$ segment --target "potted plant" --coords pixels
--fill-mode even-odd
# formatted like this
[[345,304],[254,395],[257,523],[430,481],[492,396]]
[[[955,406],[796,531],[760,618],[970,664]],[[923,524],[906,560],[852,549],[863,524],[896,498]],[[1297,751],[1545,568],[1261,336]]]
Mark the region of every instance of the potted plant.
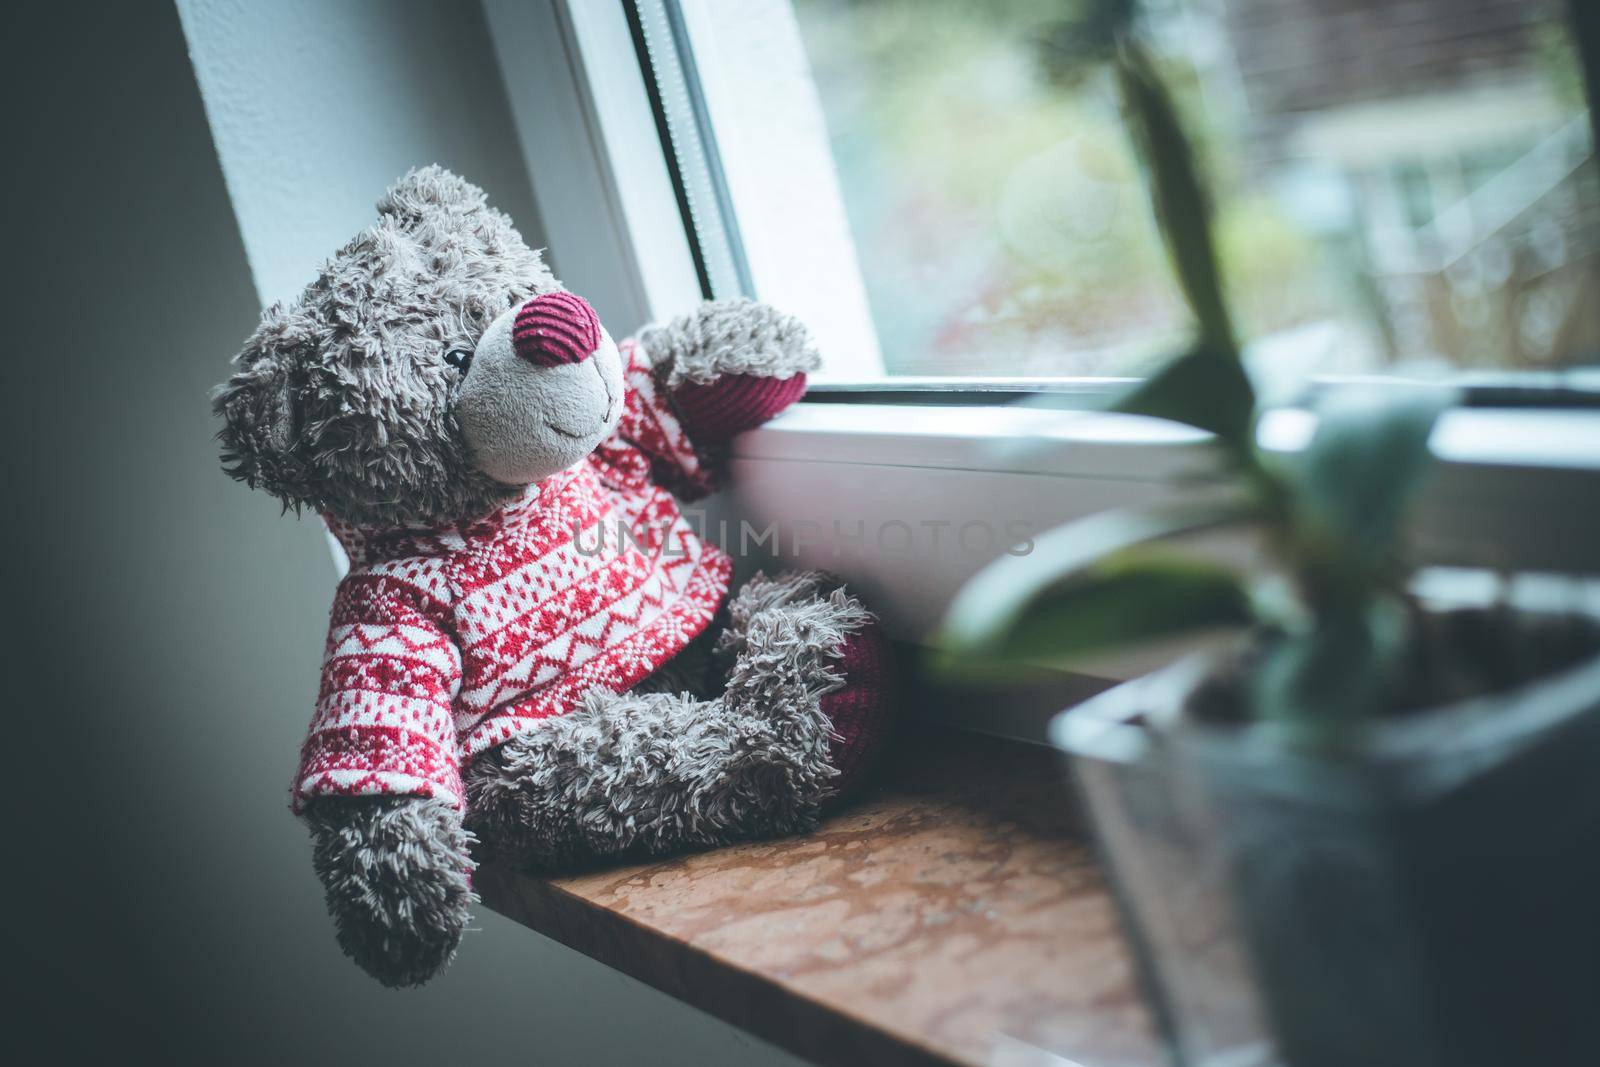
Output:
[[[953,603],[939,641],[947,663],[1007,668],[1201,630],[1237,633],[1231,643],[1063,713],[1052,735],[1071,754],[1152,998],[1180,1057],[1214,1050],[1224,1038],[1186,1033],[1184,1018],[1232,968],[1254,993],[1283,1060],[1295,1067],[1600,1064],[1600,856],[1600,627],[1585,614],[1544,615],[1501,604],[1480,610],[1432,611],[1414,595],[1404,540],[1406,512],[1430,466],[1429,433],[1456,397],[1447,389],[1400,386],[1324,392],[1310,442],[1296,454],[1271,454],[1257,445],[1258,400],[1239,351],[1213,249],[1205,194],[1175,109],[1150,58],[1122,23],[1114,36],[1113,70],[1146,167],[1156,216],[1197,327],[1191,348],[1116,401],[1117,410],[1181,421],[1214,435],[1219,489],[1158,507],[1099,515],[1041,537],[1028,557],[1006,557],[977,575]],[[1211,872],[1240,952],[1196,973],[1189,885]],[[1255,535],[1264,563],[1246,570],[1173,547],[1184,534],[1233,526]]]

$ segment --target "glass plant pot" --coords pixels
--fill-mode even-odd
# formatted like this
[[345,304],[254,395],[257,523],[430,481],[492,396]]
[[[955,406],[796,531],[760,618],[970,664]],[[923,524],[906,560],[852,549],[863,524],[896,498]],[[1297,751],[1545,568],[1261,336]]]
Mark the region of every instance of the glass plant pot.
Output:
[[1197,660],[1114,690],[1056,718],[1052,738],[1064,750],[1094,823],[1151,1000],[1184,1067],[1279,1061],[1247,1032],[1270,1033],[1280,1061],[1299,1067],[1498,1067],[1510,1063],[1558,1067],[1600,1064],[1600,1032],[1593,1023],[1600,998],[1600,657],[1511,691],[1380,722],[1353,751],[1335,759],[1292,752],[1244,729],[1195,725],[1177,712],[1207,663]]
[[1202,789],[1152,716],[1178,708],[1203,665],[1194,660],[1114,688],[1054,718],[1051,727],[1052,742],[1064,752],[1081,800],[1088,811],[1148,1003],[1174,1063],[1187,1067],[1269,1067],[1278,1063],[1261,1017],[1256,985],[1233,916],[1223,846]]

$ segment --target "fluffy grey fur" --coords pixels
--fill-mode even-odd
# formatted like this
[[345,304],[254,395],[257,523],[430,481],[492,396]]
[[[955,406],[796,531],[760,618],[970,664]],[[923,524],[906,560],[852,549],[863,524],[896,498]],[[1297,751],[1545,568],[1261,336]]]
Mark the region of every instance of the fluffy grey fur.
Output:
[[452,960],[476,899],[470,887],[472,837],[463,827],[459,812],[447,801],[424,798],[351,797],[318,799],[308,804],[303,816],[313,834],[313,866],[323,884],[341,948],[367,972],[389,987],[421,985]]
[[824,578],[810,574],[771,579],[758,574],[735,596],[716,650],[731,663],[723,696],[701,701],[686,693],[651,692],[648,685],[620,695],[593,694],[581,709],[479,757],[469,771],[469,820],[500,858],[517,866],[552,869],[595,856],[665,852],[763,835],[799,832],[814,826],[837,773],[829,761],[830,728],[819,701],[843,682],[830,669],[830,655],[873,616],[842,589],[826,590]]
[[656,372],[670,389],[686,381],[706,383],[724,374],[750,374],[787,379],[798,372],[814,372],[822,363],[802,322],[765,304],[745,299],[705,302],[696,310],[661,327],[648,328],[639,337],[651,355]]
[[[523,303],[560,285],[479,189],[437,166],[403,177],[377,204],[378,222],[338,251],[296,301],[268,308],[214,399],[227,472],[296,508],[307,507],[355,527],[443,526],[489,513],[547,475],[580,461],[617,422],[622,394],[620,359],[607,334],[600,353],[579,365],[541,368],[517,359],[509,344],[510,324]],[[870,616],[847,594],[805,577],[753,580],[734,600],[715,655],[700,641],[631,694],[596,694],[581,711],[478,759],[470,770],[470,816],[500,854],[545,864],[634,850],[661,851],[810,826],[829,793],[828,727],[819,698],[840,683],[827,666],[829,653]],[[317,867],[345,952],[388,986],[420,984],[450,961],[470,913],[470,835],[449,803],[415,798],[321,798],[306,805]],[[666,387],[738,372],[788,377],[819,365],[800,322],[756,303],[713,303],[646,336]],[[457,351],[473,355],[464,369],[446,357]]]
[[289,507],[306,506],[352,524],[429,525],[485,514],[520,492],[477,468],[456,418],[455,401],[463,373],[445,361],[451,350],[473,351],[490,322],[533,296],[559,288],[537,252],[528,249],[505,215],[487,206],[482,190],[436,166],[410,172],[378,202],[379,221],[338,251],[295,302],[271,306],[237,358],[235,374],[215,395],[226,469],[235,477],[273,493]]

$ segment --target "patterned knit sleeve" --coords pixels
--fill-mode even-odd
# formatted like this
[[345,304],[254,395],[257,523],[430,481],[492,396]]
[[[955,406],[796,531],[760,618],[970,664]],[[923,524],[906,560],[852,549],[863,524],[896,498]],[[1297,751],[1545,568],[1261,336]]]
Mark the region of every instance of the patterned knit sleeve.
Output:
[[336,595],[326,647],[319,697],[294,784],[293,803],[297,811],[306,799],[323,796],[413,795],[447,799],[460,806],[463,796],[452,704],[461,682],[461,659],[451,633],[449,606],[427,587],[439,584],[408,575],[358,570],[344,579]]
[[619,343],[618,348],[623,361],[626,393],[624,409],[615,432],[597,451],[608,466],[618,470],[627,470],[627,453],[635,450],[647,460],[653,480],[687,499],[703,496],[716,487],[719,472],[712,456],[697,450],[655,376],[647,351],[634,338]]

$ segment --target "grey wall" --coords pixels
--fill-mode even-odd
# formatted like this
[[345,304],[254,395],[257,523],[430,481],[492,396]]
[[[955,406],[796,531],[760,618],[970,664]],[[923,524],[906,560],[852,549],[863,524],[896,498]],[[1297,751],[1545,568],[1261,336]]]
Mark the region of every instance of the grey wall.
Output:
[[[260,309],[175,12],[166,2],[9,7],[3,49],[6,163],[6,331],[0,436],[8,501],[4,530],[5,839],[0,916],[0,1055],[28,1052],[71,1063],[94,1053],[139,1062],[159,1048],[175,1062],[654,1063],[776,1062],[771,1050],[493,915],[483,914],[456,968],[425,990],[397,993],[378,988],[339,955],[309,865],[303,832],[286,811],[286,786],[313,697],[333,574],[319,530],[221,476],[206,397]],[[302,266],[285,258],[284,278]]]
[[482,186],[495,204],[511,216],[532,248],[545,244],[480,5],[453,0],[177,0],[178,10],[244,244],[263,303],[295,296],[312,277],[321,261],[373,219],[373,202],[391,181],[416,165],[439,162]]

